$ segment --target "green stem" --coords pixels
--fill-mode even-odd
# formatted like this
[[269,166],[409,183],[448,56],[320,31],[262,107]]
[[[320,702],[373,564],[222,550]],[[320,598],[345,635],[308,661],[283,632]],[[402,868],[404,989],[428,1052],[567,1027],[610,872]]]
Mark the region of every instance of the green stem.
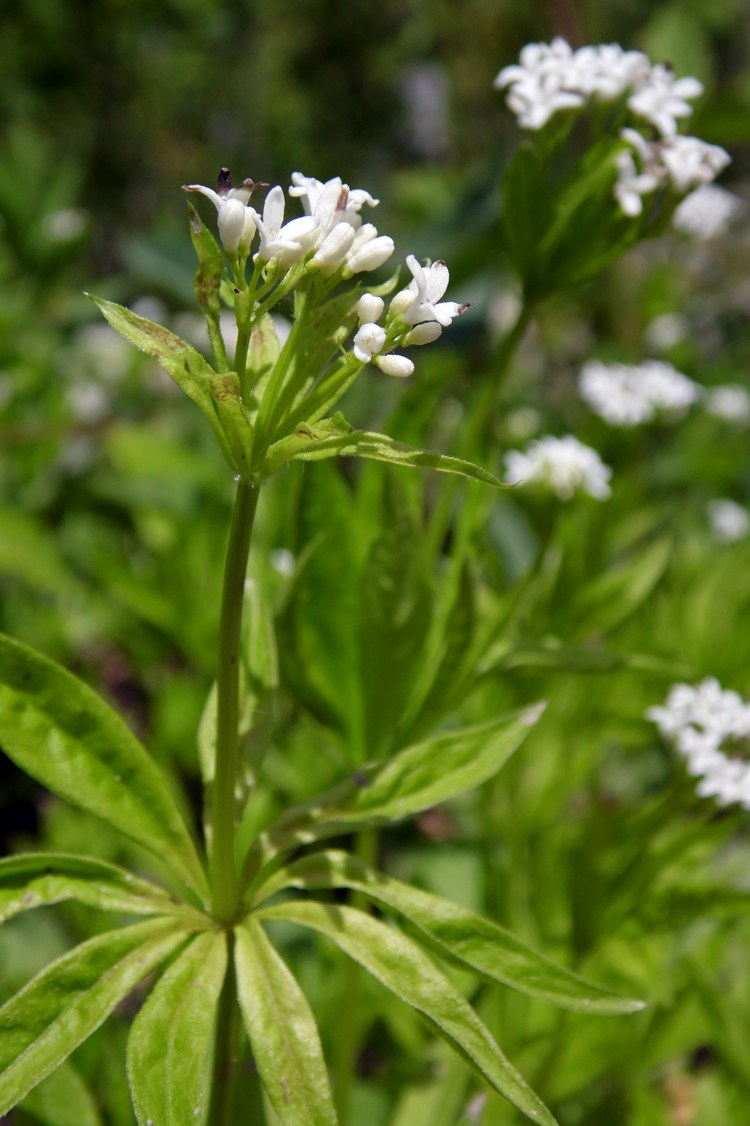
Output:
[[230,931],[229,937],[229,957],[227,974],[219,1001],[215,1032],[215,1044],[210,1107],[207,1121],[213,1126],[230,1126],[232,1121],[240,1051],[241,1024],[237,993],[233,953],[234,939]]
[[219,651],[217,677],[217,724],[216,753],[212,800],[210,854],[210,868],[214,917],[220,922],[232,922],[238,908],[238,885],[235,855],[236,810],[235,791],[239,767],[240,653],[243,600],[251,535],[257,506],[259,487],[240,480],[237,487],[225,565],[220,621]]

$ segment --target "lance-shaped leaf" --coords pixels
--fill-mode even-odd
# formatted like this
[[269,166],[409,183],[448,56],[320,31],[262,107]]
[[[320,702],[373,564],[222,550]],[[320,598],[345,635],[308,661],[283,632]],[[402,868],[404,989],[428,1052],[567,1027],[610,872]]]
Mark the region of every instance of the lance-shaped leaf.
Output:
[[34,1123],[38,1122],[42,1126],[103,1126],[103,1121],[93,1094],[69,1061],[65,1061],[25,1096],[19,1109],[32,1115]]
[[172,919],[156,918],[100,935],[82,944],[47,967],[5,1004],[0,1010],[0,1117],[59,1064],[105,1020],[115,1007],[143,978],[168,957],[186,938],[185,926]]
[[199,1123],[205,1120],[205,1104],[209,1090],[208,1074],[216,1013],[227,965],[227,942],[224,932],[213,931],[196,936],[179,956],[166,968],[134,1022],[128,1040],[128,1074],[133,1102],[140,1126],[157,1123],[161,1126],[182,1126],[187,1123]]
[[239,377],[234,373],[230,372],[219,375],[212,375],[210,381],[211,396],[214,400],[222,429],[232,456],[232,465],[243,480],[249,480],[253,440],[253,431],[241,398]]
[[298,426],[294,433],[276,442],[267,450],[261,472],[264,479],[289,462],[295,460],[318,460],[338,456],[355,456],[410,467],[426,468],[456,474],[500,488],[507,488],[506,484],[490,472],[464,459],[449,456],[436,451],[416,449],[382,434],[353,429],[338,412],[332,418]]
[[258,897],[290,885],[304,890],[345,887],[360,891],[384,906],[392,908],[411,922],[435,945],[440,956],[448,956],[484,976],[526,993],[569,1009],[607,1015],[636,1012],[644,1007],[644,1002],[619,997],[554,964],[498,925],[455,903],[388,877],[343,851],[327,851],[305,857],[276,874]]
[[290,810],[270,828],[262,843],[269,857],[285,849],[356,829],[393,822],[419,812],[479,785],[494,775],[520,745],[540,714],[540,705],[535,705],[496,720],[464,728],[420,742],[384,761],[364,766],[349,780],[328,793]]
[[225,436],[217,415],[210,389],[210,379],[215,373],[203,356],[193,347],[160,324],[140,316],[123,306],[89,294],[112,327],[142,351],[153,357],[187,395],[196,403],[208,420],[230,465],[233,461]]
[[220,370],[228,367],[226,352],[220,326],[221,301],[220,296],[221,283],[224,273],[224,261],[220,247],[192,204],[188,203],[189,224],[191,237],[199,262],[194,278],[194,288],[197,299],[206,317],[207,325],[215,360]]
[[0,860],[0,924],[25,911],[71,899],[104,910],[140,915],[176,913],[187,916],[191,911],[190,907],[173,902],[163,889],[113,864],[88,857],[56,853],[35,853],[14,856]]
[[437,1033],[445,1038],[492,1086],[532,1120],[545,1126],[555,1126],[555,1119],[504,1055],[485,1026],[460,992],[419,946],[400,932],[362,912],[349,907],[328,906],[312,901],[291,901],[280,905],[259,910],[255,918],[284,919],[323,933],[396,995],[424,1015]]
[[97,815],[157,855],[201,895],[207,895],[205,876],[192,840],[158,767],[119,716],[90,688],[57,665],[19,643],[0,635],[0,746],[13,761],[39,782],[75,805]]
[[305,997],[295,979],[268,939],[262,927],[252,918],[236,929],[236,966],[240,1004],[258,1070],[274,1110],[284,1126],[336,1126],[337,1119],[331,1095],[328,1076],[315,1020]]

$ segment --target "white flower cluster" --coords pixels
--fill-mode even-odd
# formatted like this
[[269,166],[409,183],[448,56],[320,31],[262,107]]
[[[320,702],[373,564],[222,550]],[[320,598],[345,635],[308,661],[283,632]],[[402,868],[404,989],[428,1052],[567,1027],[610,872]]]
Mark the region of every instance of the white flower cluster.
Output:
[[675,419],[683,416],[701,394],[700,386],[664,361],[649,360],[639,365],[607,364],[593,359],[584,365],[579,376],[579,393],[591,410],[612,426],[628,428],[652,422],[659,414]]
[[714,184],[703,184],[685,197],[676,210],[673,217],[673,224],[680,230],[698,239],[711,239],[725,233],[733,221],[745,208],[745,202],[737,196]]
[[548,436],[531,442],[526,451],[511,450],[505,454],[505,480],[509,483],[535,484],[556,494],[559,499],[568,500],[577,492],[584,492],[599,500],[607,499],[611,493],[610,485],[611,469],[602,462],[597,452],[570,434],[560,438]]
[[[680,194],[712,181],[730,160],[724,150],[695,138],[677,135],[678,123],[692,114],[691,100],[702,94],[702,84],[694,77],[677,78],[669,66],[652,63],[642,51],[626,51],[617,44],[586,46],[574,51],[566,41],[557,37],[551,44],[533,43],[523,48],[519,63],[502,68],[495,80],[495,87],[507,90],[507,103],[522,127],[538,131],[560,110],[577,109],[592,101],[609,102],[623,98],[636,128],[624,128],[620,134],[627,146],[618,158],[618,177],[614,195],[623,213],[631,217],[641,214],[644,197],[662,186],[671,186]],[[644,136],[644,128],[659,139]]]
[[707,507],[707,516],[714,538],[721,543],[734,543],[745,538],[750,532],[750,514],[747,509],[733,500],[726,498],[720,498],[710,501]]
[[202,185],[185,185],[183,190],[202,193],[213,202],[218,212],[218,227],[223,246],[230,256],[247,255],[257,232],[260,243],[254,259],[261,263],[274,262],[279,268],[288,268],[312,251],[311,266],[329,275],[341,269],[344,277],[375,269],[388,260],[395,247],[390,236],[380,236],[373,224],[363,222],[359,213],[363,205],[376,206],[379,202],[363,189],[351,189],[337,177],[324,183],[297,172],[293,173],[289,196],[301,198],[306,214],[284,223],[285,201],[283,189],[278,185],[268,191],[261,214],[249,205],[253,190],[262,186],[247,178],[238,188],[233,188],[229,170],[221,169],[217,191]]
[[386,374],[404,377],[410,375],[414,369],[413,362],[405,356],[388,352],[395,345],[423,345],[436,340],[453,319],[465,312],[468,306],[441,300],[448,286],[450,271],[443,260],[422,267],[412,254],[405,259],[413,278],[408,286],[395,294],[390,303],[384,326],[379,323],[386,307],[381,297],[369,293],[362,296],[357,304],[360,327],[353,340],[354,356],[363,363],[373,362]]
[[726,167],[730,160],[729,154],[721,147],[709,144],[698,138],[676,134],[666,135],[656,141],[648,140],[636,129],[626,128],[621,131],[621,138],[630,147],[618,155],[618,178],[614,190],[615,197],[623,213],[632,217],[641,214],[643,207],[643,197],[650,194],[660,187],[670,188],[679,194],[707,185]]
[[533,43],[523,47],[519,63],[502,68],[493,83],[497,89],[508,88],[507,102],[522,127],[538,130],[559,110],[582,107],[590,99],[610,101],[622,96],[627,90],[642,87],[652,70],[647,56],[637,51],[626,51],[616,44],[588,46],[574,52],[566,41],[558,37],[551,44]]
[[734,691],[723,690],[715,678],[708,678],[697,685],[677,684],[672,687],[664,705],[650,708],[645,716],[657,725],[663,737],[672,744],[684,759],[690,774],[699,779],[696,791],[702,797],[715,797],[721,805],[737,803],[750,810],[750,761],[729,756],[725,750],[750,747],[750,706]]

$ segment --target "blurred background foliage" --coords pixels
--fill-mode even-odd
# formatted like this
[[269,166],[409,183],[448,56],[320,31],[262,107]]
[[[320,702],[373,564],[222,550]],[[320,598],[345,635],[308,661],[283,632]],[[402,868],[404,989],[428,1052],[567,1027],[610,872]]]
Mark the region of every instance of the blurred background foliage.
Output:
[[[505,0],[125,0],[25,0],[0,15],[0,628],[72,667],[116,704],[162,762],[177,766],[189,802],[197,793],[195,732],[213,676],[217,610],[231,488],[199,416],[152,363],[120,342],[82,295],[84,289],[124,302],[200,344],[182,183],[213,183],[219,168],[286,186],[293,170],[366,188],[383,201],[372,219],[406,252],[448,259],[452,298],[473,302],[471,312],[418,360],[409,385],[366,371],[344,406],[349,417],[450,452],[463,407],[515,313],[517,286],[502,254],[498,182],[520,134],[491,81],[527,42],[562,35],[575,44],[617,41],[700,78],[706,89],[689,129],[733,154],[723,183],[747,199],[750,174],[750,8],[741,0],[545,0],[525,6]],[[684,826],[692,798],[642,717],[674,678],[716,675],[728,686],[750,693],[748,632],[738,627],[750,603],[748,542],[717,546],[706,529],[705,503],[717,495],[750,502],[747,434],[697,412],[678,427],[615,431],[584,410],[575,390],[576,371],[589,356],[631,363],[656,354],[705,384],[749,383],[750,233],[746,219],[731,238],[697,244],[676,233],[632,251],[603,276],[544,307],[515,360],[494,428],[498,451],[547,430],[575,432],[614,467],[618,488],[608,504],[559,507],[504,493],[474,537],[474,613],[509,641],[494,654],[464,710],[469,721],[545,695],[549,712],[519,759],[488,790],[393,834],[383,856],[394,872],[489,912],[551,954],[630,992],[640,990],[660,1003],[636,1021],[602,1025],[487,992],[485,1018],[504,1031],[503,1045],[568,1126],[745,1126],[750,1084],[742,1048],[747,1014],[728,1005],[727,981],[749,983],[744,923],[737,925],[736,871],[747,868],[747,841],[732,814]],[[270,801],[298,799],[334,780],[343,765],[334,723],[299,702],[338,689],[335,645],[351,645],[350,605],[381,514],[382,470],[355,474],[349,464],[278,475],[261,508],[253,576],[274,603],[287,652],[281,673],[297,695],[271,714]],[[467,1081],[435,1054],[441,1081],[426,1080],[422,1026],[363,989],[362,1053],[354,1116],[357,1126],[469,1126]],[[122,859],[124,845],[92,821],[44,798],[1,757],[0,845],[36,844]],[[2,929],[0,989],[5,994],[31,971],[28,948],[36,943],[39,963],[97,925],[85,911],[67,910]],[[335,1052],[336,1019],[350,979],[290,938],[287,949],[321,1018],[326,1048]],[[130,1121],[121,1074],[102,1090],[110,1034],[75,1057],[114,1124]],[[53,1104],[79,1105],[77,1126],[100,1119],[65,1071],[59,1097],[38,1098],[17,1121],[62,1126]],[[335,529],[291,597],[288,554],[315,542],[315,503]],[[399,575],[414,565],[440,608],[447,576],[429,554],[394,567]],[[443,484],[428,477],[404,486],[416,510],[438,504]],[[332,615],[316,620],[314,580],[331,584]],[[355,508],[361,522],[346,576],[336,538],[350,537]],[[481,1126],[517,1122],[512,1110],[489,1102]],[[718,904],[718,921],[679,937],[688,920]],[[308,654],[318,651],[317,684],[303,683]],[[716,848],[731,837],[732,850],[716,863]]]

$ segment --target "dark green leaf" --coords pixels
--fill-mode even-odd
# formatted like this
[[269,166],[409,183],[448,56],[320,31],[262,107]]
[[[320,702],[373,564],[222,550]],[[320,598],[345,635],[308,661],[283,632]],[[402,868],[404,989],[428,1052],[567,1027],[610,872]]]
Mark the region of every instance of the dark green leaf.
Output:
[[88,857],[54,853],[21,854],[0,860],[0,923],[22,912],[38,907],[72,899],[101,909],[130,914],[153,914],[184,913],[190,909],[174,903],[162,889],[114,865]]
[[192,204],[188,202],[188,209],[191,238],[198,257],[199,263],[194,278],[194,288],[197,300],[205,316],[215,361],[221,371],[229,367],[224,343],[220,328],[220,316],[221,308],[220,291],[224,270],[224,261],[220,247]]
[[397,996],[423,1014],[437,1033],[445,1038],[492,1086],[532,1120],[545,1126],[556,1126],[554,1118],[503,1054],[475,1012],[451,982],[420,947],[394,928],[350,907],[328,906],[311,901],[292,901],[257,911],[257,918],[281,919],[314,929],[328,936]]
[[249,919],[236,930],[236,965],[240,1004],[256,1064],[272,1105],[283,1126],[336,1126],[337,1121],[316,1023],[305,997],[295,979],[266,936],[261,926],[253,919]]
[[164,971],[133,1024],[128,1041],[128,1075],[134,1107],[140,1125],[178,1126],[205,1121],[205,1107],[209,1086],[208,1077],[217,1007],[227,968],[227,941],[224,932],[212,931],[197,936]]
[[608,1015],[636,1012],[644,1007],[644,1002],[621,998],[586,981],[543,957],[503,928],[457,904],[388,877],[370,868],[346,852],[331,851],[310,855],[276,874],[268,887],[274,891],[285,885],[307,889],[348,887],[362,892],[379,903],[394,909],[410,921],[439,948],[441,956],[449,955],[486,977],[531,995],[572,1010]]
[[173,919],[156,918],[100,935],[82,944],[47,967],[0,1009],[0,1116],[7,1112],[30,1090],[51,1072],[102,1023],[115,1007],[148,974],[171,954],[187,938],[184,926]]
[[0,634],[0,745],[8,756],[35,779],[76,806],[92,812],[158,856],[200,894],[207,895],[205,876],[196,849],[158,767],[119,716],[86,685],[46,658]]

